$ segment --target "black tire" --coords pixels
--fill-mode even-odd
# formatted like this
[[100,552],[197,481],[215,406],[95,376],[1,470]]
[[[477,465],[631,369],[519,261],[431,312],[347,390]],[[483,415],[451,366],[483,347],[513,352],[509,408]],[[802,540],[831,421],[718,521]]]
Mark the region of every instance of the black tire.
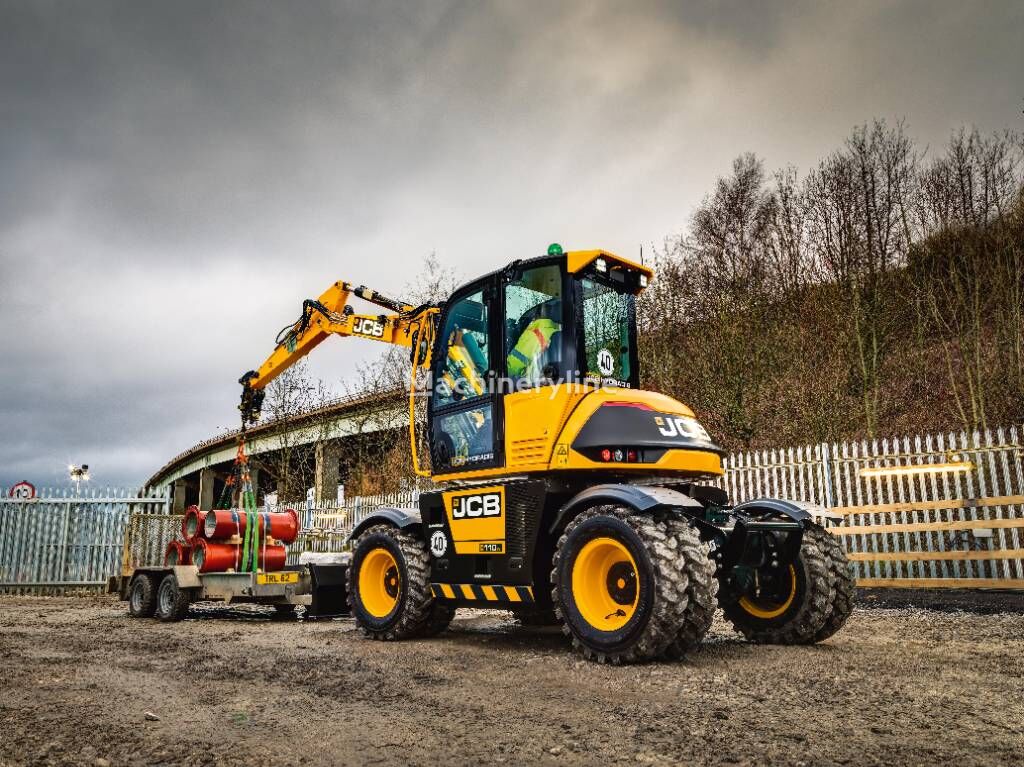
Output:
[[448,628],[454,616],[456,611],[454,607],[435,599],[432,604],[428,613],[427,618],[419,634],[420,637],[428,638],[436,636]]
[[[583,512],[570,522],[558,542],[553,562],[552,597],[556,613],[575,650],[587,658],[602,663],[620,664],[648,661],[659,657],[678,634],[685,621],[687,576],[679,564],[675,540],[666,525],[649,516],[635,514],[626,508],[603,506]],[[594,610],[577,601],[573,586],[573,574],[577,559],[586,546],[599,539],[610,540],[628,552],[636,569],[625,578],[615,576],[618,585],[629,584],[612,599],[625,606],[628,598],[629,613],[624,608],[603,617],[613,622],[607,631],[584,618],[584,611],[594,615]],[[612,596],[614,570],[607,571],[605,590]],[[616,625],[623,616],[627,620],[621,625]],[[599,585],[591,591],[601,593]]]
[[128,607],[129,615],[138,618],[149,618],[154,615],[157,605],[157,589],[153,578],[146,574],[140,574],[135,577],[130,585],[128,597]]
[[823,545],[828,561],[828,567],[834,593],[831,612],[821,629],[815,634],[814,641],[819,642],[830,637],[840,630],[853,612],[856,581],[853,566],[847,557],[838,537],[825,531],[827,537]]
[[526,610],[516,613],[515,617],[522,626],[539,627],[543,627],[561,625],[561,621],[553,608],[548,609]]
[[673,518],[666,523],[676,542],[679,566],[687,575],[687,585],[686,589],[687,603],[684,622],[675,637],[665,650],[665,657],[671,660],[678,660],[699,646],[712,625],[717,604],[716,599],[718,584],[715,574],[716,567],[711,559],[708,545],[701,541],[698,531],[687,521]]
[[190,601],[189,594],[180,588],[174,574],[170,573],[161,580],[157,595],[156,617],[163,622],[174,622],[182,620],[187,614]]
[[276,603],[272,605],[274,609],[273,618],[277,620],[288,620],[296,617],[297,606],[289,603]]
[[[387,525],[379,525],[370,528],[357,540],[348,572],[348,603],[357,625],[368,637],[378,640],[395,641],[438,632],[446,626],[451,616],[445,622],[445,611],[434,607],[436,603],[431,592],[429,579],[430,567],[426,544],[416,536]],[[385,583],[381,588],[393,588],[394,606],[388,611],[376,610],[377,614],[364,603],[365,599],[360,589],[361,573],[369,557],[380,558],[373,552],[382,550],[391,556],[393,565],[384,572]],[[366,598],[372,600],[373,596],[367,593]],[[368,579],[367,588],[372,587]]]
[[[753,606],[744,606],[743,598],[734,591],[727,580],[720,582],[719,603],[736,630],[755,643],[789,645],[814,643],[818,632],[823,628],[832,610],[834,595],[827,551],[828,533],[815,524],[809,524],[804,531],[800,551],[795,562],[786,570],[767,573],[763,577],[782,577],[788,572],[792,580],[791,595],[786,607],[770,617],[752,614]],[[720,578],[729,578],[729,573],[720,573]]]

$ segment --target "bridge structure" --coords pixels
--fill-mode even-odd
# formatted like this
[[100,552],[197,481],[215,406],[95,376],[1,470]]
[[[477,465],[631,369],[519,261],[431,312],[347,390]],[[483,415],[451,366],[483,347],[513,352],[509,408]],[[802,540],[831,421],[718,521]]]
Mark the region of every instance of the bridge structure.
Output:
[[[313,493],[315,502],[336,502],[342,474],[342,459],[347,445],[369,436],[406,430],[408,423],[408,405],[405,394],[396,390],[343,396],[329,401],[309,410],[270,418],[245,430],[246,453],[250,456],[253,483],[261,504],[263,496],[278,490],[278,477],[264,467],[280,464],[284,453],[301,455],[313,465]],[[175,456],[147,481],[146,488],[166,491],[171,499],[172,509],[180,514],[188,505],[196,504],[205,509],[213,508],[234,468],[240,430],[230,430],[203,441]]]

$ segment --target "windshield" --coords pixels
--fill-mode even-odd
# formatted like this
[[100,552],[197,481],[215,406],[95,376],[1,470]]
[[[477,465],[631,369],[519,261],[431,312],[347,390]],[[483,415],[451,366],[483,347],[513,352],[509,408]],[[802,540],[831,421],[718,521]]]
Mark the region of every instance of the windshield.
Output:
[[632,295],[618,291],[609,285],[590,278],[583,278],[581,282],[583,297],[583,341],[586,378],[591,379],[600,379],[603,383],[627,387],[636,385],[635,354],[635,300]]

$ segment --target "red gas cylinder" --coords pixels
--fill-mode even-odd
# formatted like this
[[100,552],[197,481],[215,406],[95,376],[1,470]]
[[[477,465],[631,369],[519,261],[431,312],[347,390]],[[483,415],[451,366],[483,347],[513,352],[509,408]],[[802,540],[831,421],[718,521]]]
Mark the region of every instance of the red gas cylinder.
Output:
[[[200,572],[223,572],[231,569],[238,570],[241,563],[242,545],[211,541],[201,538],[196,540],[192,552],[192,563],[197,566]],[[261,546],[258,552],[258,568],[267,571],[276,571],[284,568],[287,556],[287,548],[282,545]]]
[[166,550],[164,560],[164,565],[170,567],[178,565],[186,565],[191,563],[191,548],[188,544],[175,540],[169,543]]
[[[232,510],[216,510],[205,513],[205,538],[212,540],[221,540],[237,535],[242,536],[246,528],[246,513],[233,508]],[[267,528],[271,537],[285,544],[293,543],[299,533],[299,521],[297,512],[290,508],[280,512],[262,512],[258,514],[260,535],[266,535]]]
[[182,525],[182,533],[185,540],[190,542],[195,539],[204,537],[204,521],[208,513],[199,509],[197,505],[192,505],[186,510]]

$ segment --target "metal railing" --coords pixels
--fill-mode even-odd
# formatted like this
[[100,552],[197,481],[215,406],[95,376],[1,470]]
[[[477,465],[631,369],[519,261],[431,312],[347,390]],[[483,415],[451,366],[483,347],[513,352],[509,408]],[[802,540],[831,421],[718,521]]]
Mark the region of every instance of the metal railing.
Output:
[[0,497],[0,592],[62,593],[80,589],[96,590],[104,585],[107,577],[120,571],[125,527],[132,513],[164,514],[168,513],[168,498],[155,493],[141,494],[137,490],[93,490],[84,496],[43,491],[42,497],[24,500]]

